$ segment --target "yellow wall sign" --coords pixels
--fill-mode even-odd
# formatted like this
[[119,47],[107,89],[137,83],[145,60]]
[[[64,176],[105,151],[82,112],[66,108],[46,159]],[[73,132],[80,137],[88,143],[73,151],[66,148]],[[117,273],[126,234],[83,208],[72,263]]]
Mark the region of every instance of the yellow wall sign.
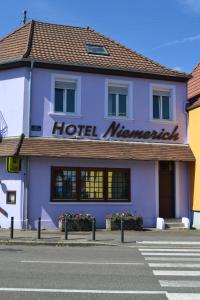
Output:
[[21,158],[12,156],[9,156],[8,158],[7,156],[6,165],[7,172],[15,173],[19,173],[17,172],[21,171]]

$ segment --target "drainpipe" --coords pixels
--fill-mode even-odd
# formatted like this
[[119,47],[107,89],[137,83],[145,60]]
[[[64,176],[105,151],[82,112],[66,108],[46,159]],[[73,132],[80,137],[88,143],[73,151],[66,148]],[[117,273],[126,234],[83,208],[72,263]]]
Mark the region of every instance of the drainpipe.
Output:
[[[185,105],[184,112],[186,120],[186,143],[190,144],[189,143],[189,114],[187,110],[187,108],[188,100]],[[192,220],[192,216],[191,205],[191,200],[190,183],[190,178],[187,178],[188,179],[187,181],[189,185],[189,188],[187,185],[188,192],[187,190],[188,197],[189,195],[188,206],[188,217],[190,221],[191,224]],[[189,167],[187,162],[187,168]],[[186,173],[188,174],[188,172]],[[188,175],[186,176],[188,177]]]
[[[28,206],[30,179],[30,164],[29,157],[26,157],[25,164],[24,183],[24,218],[23,216],[25,228],[27,231],[28,227]],[[32,78],[34,65],[34,61],[31,60],[30,63],[31,63],[30,67],[28,83],[28,95],[27,99],[28,103],[28,111],[27,126],[28,128],[26,129],[27,133],[27,137],[29,138],[31,134],[31,118],[32,90]]]
[[34,65],[34,61],[32,60],[31,59],[31,63],[29,75],[29,85],[28,100],[28,137],[30,137],[31,133],[31,112],[32,96],[32,77]]
[[184,109],[185,118],[186,122],[186,143],[189,143],[189,132],[188,127],[189,123],[188,119],[189,120],[187,109],[187,104],[186,102]]

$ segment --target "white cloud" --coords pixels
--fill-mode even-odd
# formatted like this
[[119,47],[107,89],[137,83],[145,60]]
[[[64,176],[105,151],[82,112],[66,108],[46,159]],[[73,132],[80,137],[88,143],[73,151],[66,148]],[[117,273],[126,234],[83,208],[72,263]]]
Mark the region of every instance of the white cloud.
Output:
[[153,50],[159,49],[165,47],[174,46],[172,45],[182,44],[195,41],[200,40],[200,34],[198,34],[196,35],[184,38],[171,41],[165,43],[160,45],[153,48]]
[[187,12],[188,12],[188,10],[194,13],[200,14],[200,0],[178,0],[178,2],[182,5],[183,5],[184,10]]

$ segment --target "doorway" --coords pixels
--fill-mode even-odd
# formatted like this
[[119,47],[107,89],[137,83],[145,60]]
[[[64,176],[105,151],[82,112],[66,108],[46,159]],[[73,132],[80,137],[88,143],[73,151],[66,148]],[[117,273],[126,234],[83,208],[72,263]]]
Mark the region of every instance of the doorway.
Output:
[[159,217],[166,218],[174,218],[175,216],[175,166],[174,162],[170,161],[160,161],[159,164]]

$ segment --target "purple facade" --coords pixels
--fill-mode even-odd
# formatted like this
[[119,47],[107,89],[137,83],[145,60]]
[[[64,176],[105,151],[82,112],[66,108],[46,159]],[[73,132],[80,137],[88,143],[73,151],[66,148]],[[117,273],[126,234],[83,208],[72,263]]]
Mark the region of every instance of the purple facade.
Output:
[[[103,134],[113,121],[130,130],[161,131],[172,132],[174,128],[178,126],[179,139],[170,143],[187,144],[187,119],[184,106],[186,99],[186,83],[168,82],[166,81],[114,76],[41,69],[33,69],[31,90],[30,94],[30,70],[27,67],[0,72],[0,108],[8,128],[7,137],[19,136],[22,132],[27,133],[30,119],[32,129],[31,136],[37,136],[58,139],[75,138],[75,136],[57,133],[52,135],[52,130],[55,122],[76,125],[91,125],[96,127],[95,136],[80,137],[84,139],[104,139]],[[97,220],[97,225],[100,229],[105,227],[105,216],[113,212],[131,211],[144,217],[144,226],[155,227],[156,219],[159,215],[159,174],[158,161],[138,161],[86,159],[54,158],[45,157],[41,158],[32,157],[23,159],[22,170],[19,174],[8,174],[5,170],[5,161],[1,161],[0,169],[2,182],[0,191],[1,201],[1,207],[5,210],[5,214],[0,216],[0,227],[9,227],[9,219],[12,215],[17,219],[16,227],[21,228],[29,224],[31,228],[35,228],[35,221],[41,215],[43,228],[56,228],[58,224],[58,216],[65,212],[83,212],[93,214]],[[129,168],[131,172],[131,201],[127,203],[95,202],[88,203],[72,202],[51,202],[51,167],[60,167]],[[55,78],[61,79],[70,78],[78,80],[79,84],[79,114],[75,116],[69,116],[59,113],[54,113],[54,98]],[[119,84],[127,84],[130,88],[129,118],[106,117],[106,98],[108,82]],[[189,217],[189,188],[187,163],[176,161],[175,166],[175,217]],[[152,105],[152,87],[173,90],[174,96],[173,108],[174,120],[170,121],[153,121],[151,115]],[[17,191],[16,205],[6,204],[6,189]],[[131,142],[137,141],[153,143],[151,139],[141,139],[111,138],[107,138]],[[168,140],[162,140],[161,143],[169,143]]]

